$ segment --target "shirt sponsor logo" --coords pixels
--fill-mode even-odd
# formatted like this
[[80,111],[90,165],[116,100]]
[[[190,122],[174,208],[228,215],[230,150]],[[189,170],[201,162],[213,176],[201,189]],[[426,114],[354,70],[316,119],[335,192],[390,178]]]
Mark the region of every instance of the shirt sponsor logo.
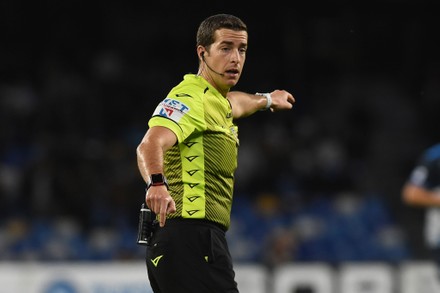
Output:
[[173,99],[167,98],[166,98],[159,104],[153,114],[153,116],[159,116],[157,115],[171,119],[176,122],[179,122],[182,117],[190,110],[190,108],[181,102]]

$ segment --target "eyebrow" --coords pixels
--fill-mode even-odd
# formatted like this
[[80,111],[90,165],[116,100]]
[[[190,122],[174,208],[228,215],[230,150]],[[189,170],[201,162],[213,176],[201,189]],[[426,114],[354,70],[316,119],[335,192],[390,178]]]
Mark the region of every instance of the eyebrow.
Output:
[[[228,46],[234,45],[234,42],[230,41],[223,41],[218,44],[223,45],[230,45]],[[247,43],[243,42],[241,42],[239,46],[240,47],[247,47]]]

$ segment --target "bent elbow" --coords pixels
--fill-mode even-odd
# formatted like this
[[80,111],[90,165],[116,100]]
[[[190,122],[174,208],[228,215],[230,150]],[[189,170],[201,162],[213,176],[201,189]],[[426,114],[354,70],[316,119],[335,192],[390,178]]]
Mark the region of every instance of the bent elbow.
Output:
[[136,155],[138,159],[142,157],[143,153],[144,146],[144,142],[142,142],[137,146],[136,151]]

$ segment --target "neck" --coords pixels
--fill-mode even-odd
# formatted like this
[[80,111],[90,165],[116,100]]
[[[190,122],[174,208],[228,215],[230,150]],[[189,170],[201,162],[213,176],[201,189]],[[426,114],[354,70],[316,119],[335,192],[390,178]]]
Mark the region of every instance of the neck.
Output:
[[215,79],[210,72],[206,68],[200,67],[198,71],[197,76],[199,76],[203,78],[205,80],[213,87],[223,96],[226,98],[230,88],[223,88],[219,86]]

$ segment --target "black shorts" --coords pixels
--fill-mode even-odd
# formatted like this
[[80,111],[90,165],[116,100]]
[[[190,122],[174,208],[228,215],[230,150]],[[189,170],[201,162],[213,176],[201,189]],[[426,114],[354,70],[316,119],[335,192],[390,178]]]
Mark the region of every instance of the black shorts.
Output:
[[151,287],[155,293],[238,293],[232,262],[224,231],[218,226],[208,221],[187,219],[168,219],[163,228],[158,228],[151,241],[151,246],[147,247],[146,258],[147,271]]

